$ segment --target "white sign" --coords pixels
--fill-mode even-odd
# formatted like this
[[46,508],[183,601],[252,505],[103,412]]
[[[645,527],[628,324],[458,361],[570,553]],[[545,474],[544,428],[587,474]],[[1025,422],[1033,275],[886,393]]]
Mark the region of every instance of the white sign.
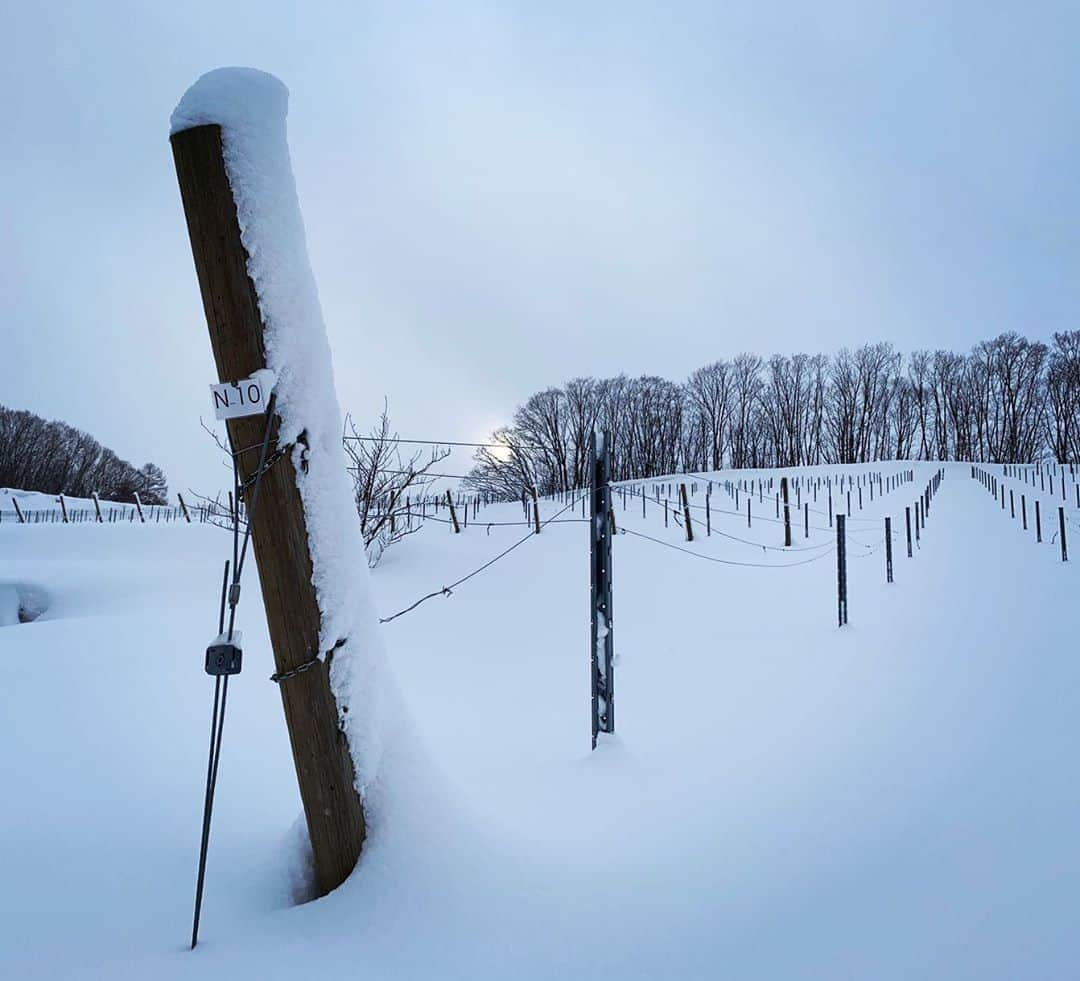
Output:
[[266,412],[270,391],[273,385],[273,376],[270,372],[260,371],[250,378],[238,381],[210,385],[213,405],[216,419],[221,420],[260,414]]

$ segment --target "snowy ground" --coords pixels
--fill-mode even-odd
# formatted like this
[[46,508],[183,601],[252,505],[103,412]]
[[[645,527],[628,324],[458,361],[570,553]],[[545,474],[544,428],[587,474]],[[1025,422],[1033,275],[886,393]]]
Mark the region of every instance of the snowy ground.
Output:
[[[1064,565],[1049,530],[1039,546],[960,465],[950,465],[915,559],[896,544],[896,583],[884,585],[884,554],[855,544],[881,542],[879,517],[892,513],[896,528],[935,468],[916,464],[916,480],[856,512],[851,524],[850,626],[835,627],[835,561],[826,549],[787,555],[713,536],[691,548],[733,561],[780,565],[823,554],[810,564],[774,569],[715,564],[631,535],[618,536],[614,559],[618,737],[589,754],[587,541],[584,524],[554,524],[476,579],[381,628],[420,749],[391,754],[395,791],[352,879],[328,899],[290,908],[299,800],[256,587],[250,580],[243,599],[246,669],[231,688],[199,949],[187,951],[213,683],[202,673],[202,652],[214,629],[226,533],[207,525],[0,525],[0,583],[48,595],[48,610],[35,622],[2,627],[0,869],[0,978],[566,978],[1073,978],[1080,874],[1080,789],[1074,775],[1080,663],[1074,652],[1076,561]],[[459,537],[437,523],[390,551],[372,581],[385,616],[486,561],[524,531],[474,523]],[[775,546],[780,533],[767,495],[750,530],[740,515],[713,515],[714,529]],[[643,521],[638,500],[615,513],[622,526],[682,546],[682,532],[651,503]],[[520,520],[519,505],[486,509],[485,520]],[[811,546],[829,542],[829,531],[812,529]],[[713,503],[734,508],[721,490]]]

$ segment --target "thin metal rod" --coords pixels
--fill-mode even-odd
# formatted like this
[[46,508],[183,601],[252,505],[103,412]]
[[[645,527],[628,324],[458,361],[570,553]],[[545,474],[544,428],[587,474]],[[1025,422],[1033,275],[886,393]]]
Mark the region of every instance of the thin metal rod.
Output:
[[216,752],[219,728],[219,705],[222,688],[222,675],[215,678],[215,689],[210,731],[209,753],[199,861],[192,932],[191,950],[197,945],[206,867],[212,806],[213,786],[216,769]]

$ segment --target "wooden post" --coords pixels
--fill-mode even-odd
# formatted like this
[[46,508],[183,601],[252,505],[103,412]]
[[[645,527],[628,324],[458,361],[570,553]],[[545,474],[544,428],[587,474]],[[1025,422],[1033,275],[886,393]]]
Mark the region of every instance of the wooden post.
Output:
[[63,517],[63,523],[69,523],[68,514],[65,500],[63,494],[58,494],[58,500],[61,506],[62,513]]
[[95,507],[96,515],[96,523],[103,523],[99,500],[97,492],[92,492],[92,499]]
[[[1059,507],[1059,528],[1062,562],[1068,561],[1066,538],[1066,528],[1065,511],[1064,507]],[[1062,476],[1062,482],[1064,485],[1064,476]]]
[[460,528],[457,516],[456,510],[450,490],[446,490],[446,499],[450,513],[454,534],[460,533]]
[[[266,366],[264,331],[255,288],[247,273],[248,260],[223,159],[221,128],[216,125],[205,125],[174,133],[171,142],[190,240],[219,381],[239,380]],[[354,868],[365,836],[366,825],[350,752],[342,729],[339,708],[330,688],[329,656],[279,685],[312,850],[316,889],[323,895],[340,885]],[[262,477],[257,511],[251,515],[252,541],[277,672],[282,673],[307,664],[319,653],[320,614],[312,577],[312,561],[304,514],[291,453],[285,453]],[[252,448],[238,455],[237,464],[243,485],[255,475],[267,420],[263,415],[228,420],[233,445]],[[271,428],[271,449],[276,448],[277,418]]]
[[138,514],[140,523],[145,523],[145,519],[143,513],[141,505],[141,501],[137,492],[134,492],[134,500],[135,504]]
[[906,537],[907,557],[911,559],[913,555],[912,551],[911,514],[910,506],[905,506]]
[[182,494],[178,493],[179,504],[183,515],[187,523],[191,522],[190,516],[186,505],[182,496]]
[[1026,507],[1026,495],[1022,494],[1021,499],[1022,529],[1026,531],[1028,527]]
[[686,535],[686,539],[689,543],[693,541],[693,532],[686,488],[685,483],[680,483],[680,493],[684,516]]
[[17,498],[12,495],[12,500],[17,517],[20,524],[26,523],[25,518],[20,508]]
[[1036,499],[1035,504],[1036,532],[1036,539],[1037,543],[1042,543],[1041,514],[1040,501]]
[[[534,533],[538,535],[541,533],[541,528],[537,490],[533,485],[530,489],[533,503]],[[625,497],[624,504],[625,506]]]

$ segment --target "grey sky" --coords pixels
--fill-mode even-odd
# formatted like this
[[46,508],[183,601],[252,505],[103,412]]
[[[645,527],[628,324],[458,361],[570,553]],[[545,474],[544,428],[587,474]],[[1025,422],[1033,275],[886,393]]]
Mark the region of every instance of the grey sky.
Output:
[[816,3],[812,4],[284,4],[6,4],[0,76],[5,106],[0,162],[1,403],[64,419],[89,431],[137,465],[151,459],[165,467],[173,490],[216,483],[224,474],[200,425],[213,370],[167,139],[169,113],[188,84],[210,67],[245,63],[277,74],[291,88],[290,141],[312,259],[331,339],[341,405],[367,423],[387,396],[401,435],[477,438],[534,390],[578,374],[655,373],[678,379],[704,362],[745,350],[818,351],[882,338],[900,347],[963,347],[1007,329],[1042,337],[1078,325],[1080,246],[1078,9],[1075,4]]

